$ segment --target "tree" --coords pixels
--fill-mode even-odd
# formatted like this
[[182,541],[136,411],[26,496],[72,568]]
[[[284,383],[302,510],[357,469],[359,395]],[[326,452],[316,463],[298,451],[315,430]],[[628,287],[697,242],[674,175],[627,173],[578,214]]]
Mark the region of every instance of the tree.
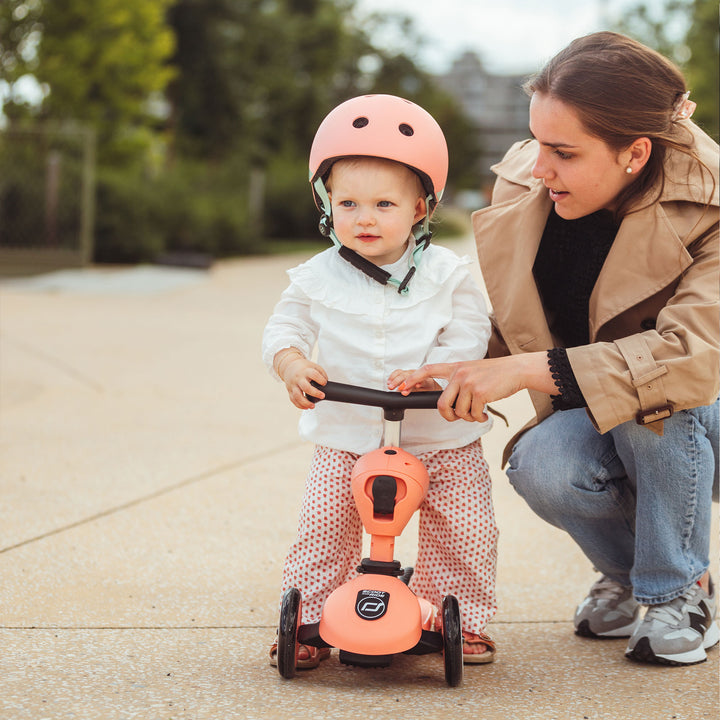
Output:
[[618,30],[643,42],[676,62],[685,74],[693,99],[698,106],[693,118],[706,132],[718,140],[720,120],[719,115],[719,91],[718,50],[720,42],[720,28],[718,22],[718,5],[716,0],[667,0],[658,14],[654,15],[644,3],[629,9],[618,25]]
[[0,94],[0,110],[12,118],[27,113],[27,100],[15,91],[22,78],[31,74],[37,63],[36,47],[41,35],[40,19],[43,7],[40,0],[4,0],[0,5],[0,91],[4,82],[6,97],[4,103],[1,91]]
[[46,83],[50,91],[42,106],[41,117],[57,119],[70,119],[90,124],[98,131],[100,160],[117,151],[129,134],[148,125],[152,120],[149,105],[150,98],[163,92],[173,73],[166,63],[173,50],[174,37],[165,23],[165,11],[172,0],[68,0],[53,0],[43,3],[40,20],[41,34],[34,74],[41,83]]
[[[3,0],[0,4],[0,67],[11,82],[31,72],[48,92],[35,114],[42,119],[73,120],[95,127],[98,134],[98,205],[96,234],[100,260],[148,258],[163,249],[229,254],[256,249],[263,236],[314,237],[317,220],[307,182],[307,159],[312,138],[321,119],[341,101],[364,92],[392,92],[416,101],[434,115],[445,130],[453,159],[453,181],[462,176],[461,166],[473,167],[475,136],[450,98],[436,87],[433,78],[416,67],[411,55],[414,44],[411,20],[402,19],[402,42],[390,53],[376,49],[371,42],[376,27],[357,23],[354,0],[78,0]],[[150,99],[164,101],[165,115],[150,113]],[[156,160],[148,173],[149,158]]]
[[305,146],[311,137],[309,129],[334,100],[339,86],[351,89],[359,72],[356,68],[358,58],[366,49],[361,35],[346,22],[352,3],[346,0],[250,0],[240,3],[229,0],[177,0],[169,10],[169,21],[177,37],[177,48],[171,63],[177,68],[177,75],[169,90],[178,148],[202,157],[224,157],[237,150],[249,151],[253,164],[263,164],[269,155],[289,143]]
[[698,106],[693,118],[701,127],[718,141],[720,134],[720,85],[718,47],[720,35],[718,25],[718,5],[716,0],[695,0],[692,4],[691,23],[686,36],[685,42],[690,51],[690,56],[684,67],[693,99],[697,102]]

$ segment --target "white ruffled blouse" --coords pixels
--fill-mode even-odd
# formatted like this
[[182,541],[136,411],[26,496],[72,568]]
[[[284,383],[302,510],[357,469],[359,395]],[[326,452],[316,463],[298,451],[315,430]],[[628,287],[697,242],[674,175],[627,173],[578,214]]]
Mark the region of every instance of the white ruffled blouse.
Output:
[[[322,252],[288,272],[291,282],[284,292],[266,326],[262,346],[263,360],[272,374],[273,357],[283,348],[296,347],[324,368],[329,380],[385,390],[388,376],[396,369],[415,369],[425,364],[479,359],[485,356],[491,328],[483,295],[468,270],[471,260],[436,244],[428,246],[405,295],[399,294],[395,286],[379,284],[341,258],[334,247]],[[381,409],[322,400],[314,409],[303,411],[299,422],[300,437],[316,444],[361,454],[381,446],[383,426]],[[446,422],[436,410],[407,410],[402,426],[402,447],[413,453],[466,446],[489,430],[491,422]],[[405,277],[411,248],[393,265],[383,267],[395,277]]]

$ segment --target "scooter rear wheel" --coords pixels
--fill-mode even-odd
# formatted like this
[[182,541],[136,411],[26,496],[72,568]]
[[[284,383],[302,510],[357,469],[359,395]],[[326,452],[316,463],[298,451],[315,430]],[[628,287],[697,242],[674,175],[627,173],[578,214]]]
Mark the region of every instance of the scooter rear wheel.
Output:
[[277,665],[280,675],[284,678],[289,679],[294,677],[296,673],[297,656],[298,648],[297,635],[301,613],[301,592],[296,588],[289,588],[282,597],[277,644]]
[[461,684],[463,677],[463,646],[461,617],[457,598],[452,595],[448,595],[443,598],[442,611],[442,627],[445,676],[448,686],[455,687]]

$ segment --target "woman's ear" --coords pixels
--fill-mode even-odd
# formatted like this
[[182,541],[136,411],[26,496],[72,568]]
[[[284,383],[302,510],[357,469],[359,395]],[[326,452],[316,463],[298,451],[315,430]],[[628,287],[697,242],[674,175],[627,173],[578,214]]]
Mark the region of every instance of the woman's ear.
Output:
[[637,174],[647,163],[650,157],[652,150],[652,141],[646,137],[640,137],[633,142],[623,153],[625,160],[622,164],[627,167],[632,169],[633,174]]

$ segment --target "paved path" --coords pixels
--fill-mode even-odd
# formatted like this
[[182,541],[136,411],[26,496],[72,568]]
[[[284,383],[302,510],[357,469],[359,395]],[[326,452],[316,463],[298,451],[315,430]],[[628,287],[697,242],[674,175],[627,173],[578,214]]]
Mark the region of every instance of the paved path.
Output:
[[[296,439],[297,412],[259,361],[262,326],[286,282],[284,270],[300,260],[298,256],[221,261],[209,272],[153,268],[93,269],[0,284],[0,720],[61,720],[292,718],[423,718],[685,720],[718,717],[718,650],[711,651],[709,663],[687,669],[636,665],[623,659],[624,641],[590,641],[573,636],[570,618],[595,575],[567,537],[536,519],[509,487],[497,461],[505,439],[531,414],[525,396],[500,403],[513,422],[510,431],[498,424],[484,442],[494,476],[494,496],[500,529],[498,594],[500,609],[490,628],[500,647],[495,665],[467,668],[463,686],[447,689],[439,656],[400,657],[386,670],[343,667],[334,656],[319,669],[285,682],[267,665],[266,650],[274,635],[282,558],[293,535],[310,447]],[[413,541],[410,532],[398,542],[398,558],[412,563]],[[717,529],[713,534],[713,557],[718,558]]]

